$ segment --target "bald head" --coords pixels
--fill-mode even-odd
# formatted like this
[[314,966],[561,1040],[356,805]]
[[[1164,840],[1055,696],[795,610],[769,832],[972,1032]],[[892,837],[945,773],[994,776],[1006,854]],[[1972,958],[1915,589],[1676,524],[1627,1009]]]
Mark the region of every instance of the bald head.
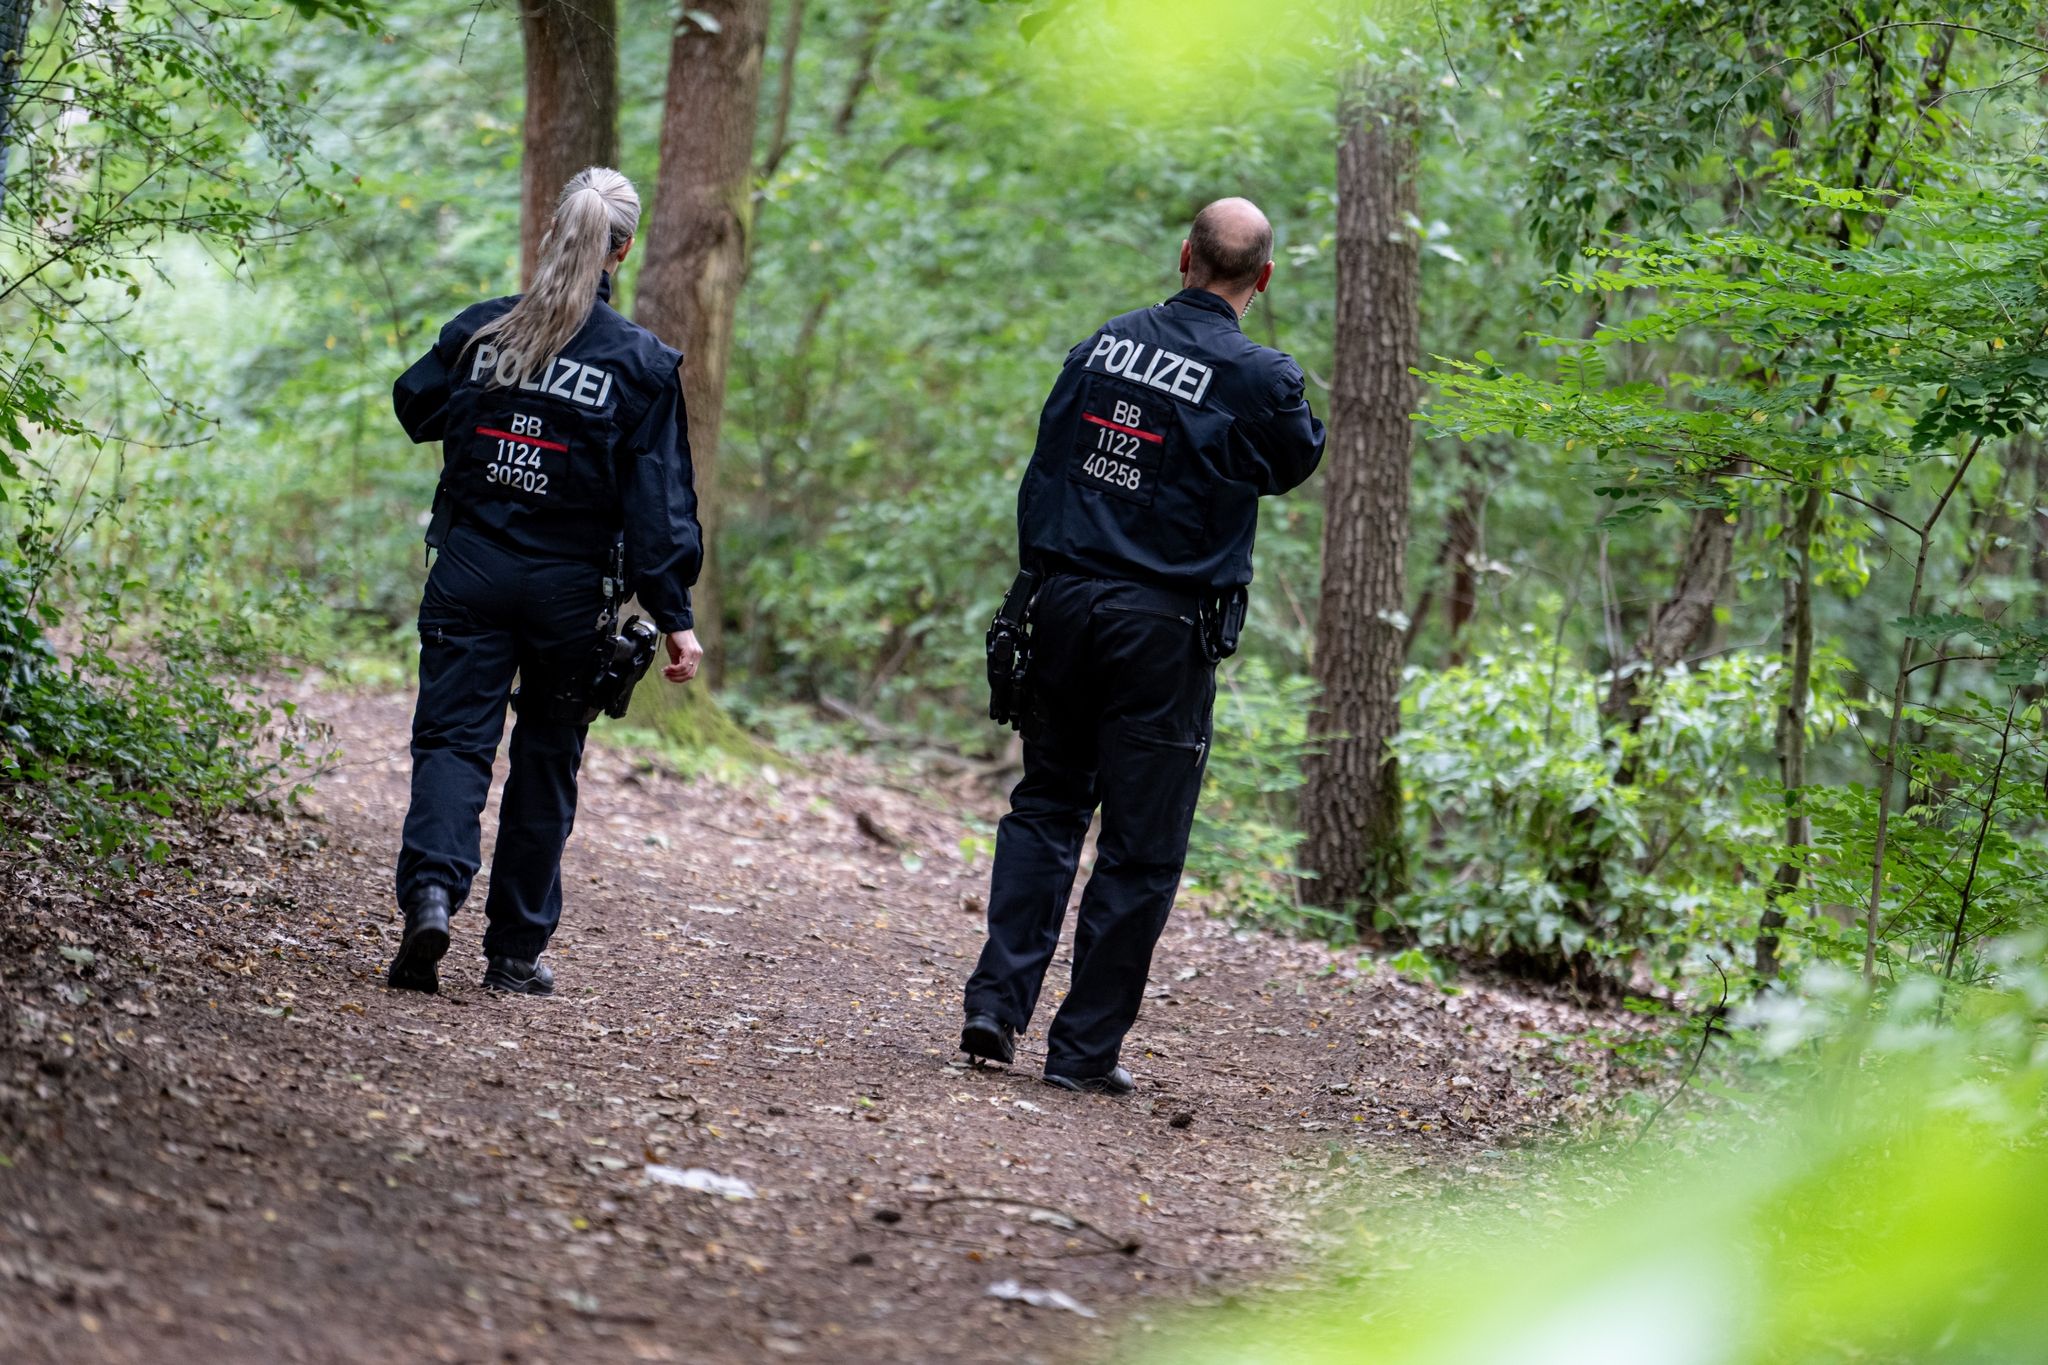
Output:
[[1182,269],[1188,286],[1227,295],[1252,292],[1260,286],[1271,257],[1274,233],[1265,215],[1247,199],[1234,197],[1217,200],[1201,210],[1191,228],[1184,248]]

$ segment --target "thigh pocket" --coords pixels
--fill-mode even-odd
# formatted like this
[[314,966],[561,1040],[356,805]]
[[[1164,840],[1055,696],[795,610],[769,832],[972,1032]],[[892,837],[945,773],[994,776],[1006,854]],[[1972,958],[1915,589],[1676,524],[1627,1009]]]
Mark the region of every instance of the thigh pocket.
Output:
[[465,652],[465,647],[475,643],[481,628],[471,615],[458,604],[435,592],[431,585],[418,617],[420,644],[419,662],[422,681],[439,676],[447,670],[458,666]]
[[418,624],[421,645],[423,650],[429,652],[445,649],[457,643],[466,635],[473,634],[475,630],[473,625],[456,614],[422,612]]
[[467,603],[469,584],[458,575],[457,559],[445,552],[428,577],[417,618],[417,623],[422,646],[429,649],[445,646],[479,631],[479,623]]
[[1106,801],[1114,800],[1129,841],[1150,862],[1177,863],[1184,858],[1208,755],[1208,738],[1198,733],[1176,731],[1165,727],[1141,724],[1124,726],[1113,736],[1113,755],[1106,755],[1102,772]]

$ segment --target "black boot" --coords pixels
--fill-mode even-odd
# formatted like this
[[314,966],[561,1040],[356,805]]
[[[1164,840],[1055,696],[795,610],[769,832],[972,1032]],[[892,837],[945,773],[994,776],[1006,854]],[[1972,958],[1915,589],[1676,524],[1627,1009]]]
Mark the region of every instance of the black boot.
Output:
[[449,947],[450,899],[446,888],[428,885],[415,892],[404,913],[405,924],[401,944],[388,970],[387,981],[389,987],[435,993],[438,989],[437,965]]
[[542,996],[552,995],[555,980],[550,969],[537,961],[504,957],[490,957],[482,984],[487,990]]
[[1135,1082],[1130,1072],[1119,1064],[1103,1075],[1082,1077],[1057,1074],[1049,1070],[1044,1073],[1044,1080],[1048,1083],[1071,1091],[1117,1095],[1128,1095],[1135,1090]]
[[974,1013],[967,1016],[961,1033],[960,1049],[971,1057],[1006,1064],[1013,1062],[1016,1030],[1002,1023],[993,1015],[986,1013]]

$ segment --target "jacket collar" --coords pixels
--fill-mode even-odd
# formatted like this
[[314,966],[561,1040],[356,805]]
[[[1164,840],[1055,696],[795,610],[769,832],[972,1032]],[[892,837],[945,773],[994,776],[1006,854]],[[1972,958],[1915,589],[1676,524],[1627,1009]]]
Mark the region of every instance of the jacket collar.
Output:
[[1205,289],[1188,288],[1180,291],[1169,299],[1167,303],[1179,303],[1217,313],[1227,318],[1235,325],[1241,325],[1239,315],[1225,299]]
[[608,302],[612,292],[612,277],[609,271],[602,272],[598,283],[596,296],[599,302]]

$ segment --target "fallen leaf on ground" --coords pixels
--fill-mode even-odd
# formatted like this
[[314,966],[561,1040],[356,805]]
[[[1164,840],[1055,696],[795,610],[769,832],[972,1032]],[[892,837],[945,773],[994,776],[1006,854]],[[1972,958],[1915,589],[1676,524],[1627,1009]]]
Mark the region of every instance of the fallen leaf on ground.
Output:
[[1063,1291],[1023,1286],[1017,1280],[1005,1280],[991,1284],[985,1292],[988,1297],[1023,1303],[1032,1307],[1061,1309],[1088,1318],[1098,1317],[1095,1311],[1081,1304]]
[[665,1184],[735,1200],[753,1199],[757,1197],[756,1189],[745,1180],[722,1175],[704,1168],[683,1169],[663,1164],[651,1164],[645,1167],[645,1178],[652,1183]]

